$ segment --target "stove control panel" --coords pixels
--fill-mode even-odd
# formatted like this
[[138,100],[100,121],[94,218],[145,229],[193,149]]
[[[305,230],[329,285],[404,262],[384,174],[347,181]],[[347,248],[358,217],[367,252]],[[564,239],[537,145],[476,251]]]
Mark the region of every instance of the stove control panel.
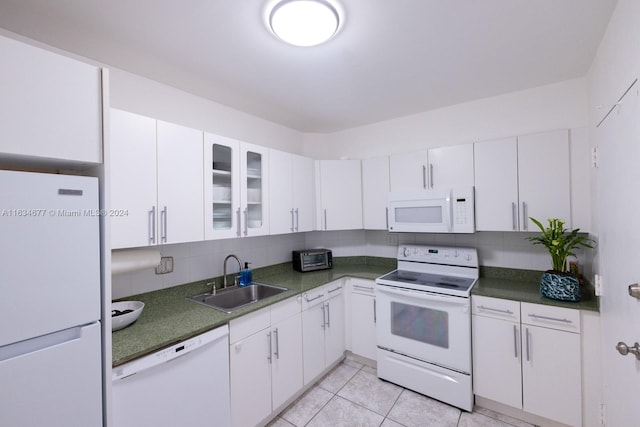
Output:
[[448,247],[438,246],[414,245],[400,245],[398,249],[397,261],[410,261],[426,263],[442,264],[471,267],[478,267],[477,249],[471,248]]

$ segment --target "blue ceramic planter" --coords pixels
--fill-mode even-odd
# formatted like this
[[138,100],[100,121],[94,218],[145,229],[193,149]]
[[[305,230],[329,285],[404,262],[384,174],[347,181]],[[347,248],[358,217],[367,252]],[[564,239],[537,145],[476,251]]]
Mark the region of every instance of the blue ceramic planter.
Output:
[[571,301],[580,301],[581,297],[581,289],[579,281],[573,274],[567,273],[563,273],[552,271],[547,271],[542,274],[540,285],[540,292],[542,296],[556,300]]

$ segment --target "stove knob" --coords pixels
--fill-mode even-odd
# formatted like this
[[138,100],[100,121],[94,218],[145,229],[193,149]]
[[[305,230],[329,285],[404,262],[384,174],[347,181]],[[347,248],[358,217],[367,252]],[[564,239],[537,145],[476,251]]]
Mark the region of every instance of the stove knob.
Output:
[[465,253],[465,260],[467,261],[471,261],[472,257],[471,258],[471,254],[467,253],[466,255]]
[[410,249],[406,247],[405,246],[402,250],[402,254],[404,257],[408,257],[410,254]]

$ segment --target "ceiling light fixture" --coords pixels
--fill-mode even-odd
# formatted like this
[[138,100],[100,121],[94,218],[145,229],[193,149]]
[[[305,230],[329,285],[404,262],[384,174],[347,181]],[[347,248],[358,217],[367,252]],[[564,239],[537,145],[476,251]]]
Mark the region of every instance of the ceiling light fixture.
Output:
[[269,25],[272,32],[280,39],[287,43],[297,46],[307,47],[318,45],[327,41],[335,35],[340,25],[340,16],[333,4],[326,0],[282,0],[273,7],[269,15]]

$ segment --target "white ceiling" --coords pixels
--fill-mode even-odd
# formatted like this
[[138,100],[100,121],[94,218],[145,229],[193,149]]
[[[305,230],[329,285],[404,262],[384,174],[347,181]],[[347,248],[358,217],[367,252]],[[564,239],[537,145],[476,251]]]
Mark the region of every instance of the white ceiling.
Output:
[[327,44],[309,48],[289,47],[273,37],[264,25],[264,9],[274,0],[0,0],[0,27],[59,48],[156,80],[303,132],[331,132],[450,105],[583,76],[587,73],[616,2],[612,0],[341,0],[346,15],[341,32]]

